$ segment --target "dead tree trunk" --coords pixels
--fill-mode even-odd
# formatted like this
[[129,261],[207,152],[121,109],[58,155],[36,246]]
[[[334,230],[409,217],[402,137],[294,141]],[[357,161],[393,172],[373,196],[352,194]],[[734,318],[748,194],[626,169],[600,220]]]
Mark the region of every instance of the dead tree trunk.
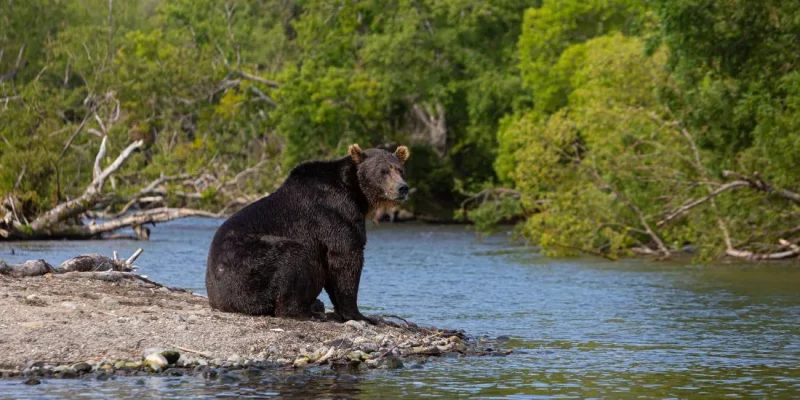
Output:
[[[134,227],[138,239],[147,239],[149,230],[139,228],[146,223],[165,222],[175,219],[195,216],[200,217],[219,217],[220,215],[201,210],[164,207],[115,216],[105,222],[85,224],[80,219],[107,199],[103,192],[104,182],[124,164],[129,157],[144,144],[139,140],[128,145],[109,166],[102,168],[102,161],[106,154],[108,137],[104,135],[96,157],[93,170],[93,180],[79,197],[60,204],[40,215],[30,222],[20,218],[14,211],[15,200],[11,197],[9,203],[12,209],[0,222],[0,238],[11,240],[60,239],[89,239],[127,227]],[[172,178],[162,177],[141,190],[135,197],[137,199],[155,190],[158,185]]]

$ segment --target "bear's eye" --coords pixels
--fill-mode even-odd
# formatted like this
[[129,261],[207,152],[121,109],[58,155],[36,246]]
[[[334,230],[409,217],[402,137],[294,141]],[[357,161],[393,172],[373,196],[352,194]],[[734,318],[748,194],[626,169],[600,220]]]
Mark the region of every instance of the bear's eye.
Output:
[[382,169],[381,171],[382,175],[387,175],[389,173],[388,169]]

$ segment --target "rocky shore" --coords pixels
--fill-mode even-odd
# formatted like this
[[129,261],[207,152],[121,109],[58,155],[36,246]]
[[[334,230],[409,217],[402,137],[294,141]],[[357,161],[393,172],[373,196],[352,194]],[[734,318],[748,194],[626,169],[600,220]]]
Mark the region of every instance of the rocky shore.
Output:
[[209,378],[232,374],[259,375],[266,370],[283,370],[320,368],[351,372],[368,369],[396,369],[424,363],[432,357],[460,357],[472,355],[504,356],[509,352],[498,350],[495,341],[484,338],[470,338],[464,332],[421,327],[397,317],[379,317],[383,322],[375,326],[358,321],[343,322],[331,321],[332,313],[320,315],[320,320],[302,321],[224,313],[210,309],[204,297],[131,280],[109,282],[95,279],[57,279],[49,275],[18,278],[0,275],[0,366],[0,378],[24,378],[27,383],[35,384],[43,378],[68,378],[89,377],[105,379],[115,376],[166,375],[200,375]]

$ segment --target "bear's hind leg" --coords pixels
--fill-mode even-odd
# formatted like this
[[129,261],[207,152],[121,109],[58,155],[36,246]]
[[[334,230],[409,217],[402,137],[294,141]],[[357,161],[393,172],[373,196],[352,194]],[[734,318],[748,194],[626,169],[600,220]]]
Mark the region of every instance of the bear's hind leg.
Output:
[[312,319],[312,306],[323,289],[324,275],[324,269],[321,263],[325,261],[312,247],[303,244],[301,248],[295,248],[290,257],[285,258],[272,283],[276,295],[274,305],[274,316],[283,318]]

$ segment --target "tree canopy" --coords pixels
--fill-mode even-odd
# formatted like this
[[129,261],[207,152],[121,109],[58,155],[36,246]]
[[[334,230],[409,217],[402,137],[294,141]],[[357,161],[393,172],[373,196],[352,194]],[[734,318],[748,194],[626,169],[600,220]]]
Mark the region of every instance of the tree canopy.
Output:
[[215,212],[228,212],[275,188],[293,166],[310,159],[342,156],[350,143],[390,149],[400,144],[411,145],[410,184],[416,189],[408,206],[417,215],[440,219],[469,218],[480,230],[490,231],[500,222],[518,222],[518,233],[550,254],[594,253],[614,257],[635,251],[664,255],[691,248],[703,259],[724,255],[756,259],[800,255],[800,135],[798,131],[800,104],[800,0],[754,2],[742,0],[562,0],[296,1],[240,0],[115,1],[11,0],[0,6],[0,187],[6,224],[23,227],[44,213],[77,198],[122,151],[142,140],[114,173],[96,203],[74,216],[113,215],[149,207],[143,199]]

